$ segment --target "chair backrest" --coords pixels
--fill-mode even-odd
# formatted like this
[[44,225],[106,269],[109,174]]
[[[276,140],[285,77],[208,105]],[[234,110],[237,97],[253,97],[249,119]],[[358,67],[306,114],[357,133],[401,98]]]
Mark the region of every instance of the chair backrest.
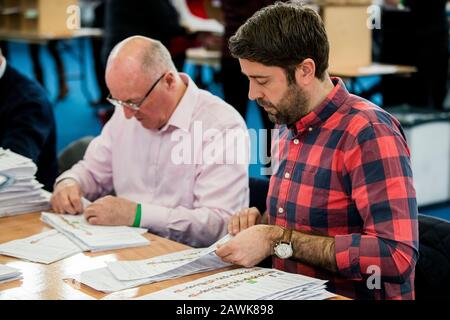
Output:
[[250,207],[256,207],[262,213],[264,213],[266,209],[266,202],[269,186],[269,179],[262,178],[258,178],[250,177],[249,179],[250,203]]
[[419,258],[416,266],[415,283],[416,299],[450,299],[450,222],[445,220],[421,214],[418,215],[419,226]]
[[87,136],[75,141],[70,144],[59,153],[58,158],[58,165],[60,174],[65,171],[69,169],[84,157],[84,154],[89,144],[94,137],[90,136]]

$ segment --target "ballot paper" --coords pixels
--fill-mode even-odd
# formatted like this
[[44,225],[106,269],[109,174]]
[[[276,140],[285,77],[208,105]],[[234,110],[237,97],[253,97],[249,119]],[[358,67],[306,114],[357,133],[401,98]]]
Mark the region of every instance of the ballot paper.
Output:
[[56,230],[52,230],[44,232],[29,237],[0,244],[0,254],[14,257],[33,262],[36,262],[45,264],[49,264],[65,258],[83,251],[81,249],[64,235]]
[[216,250],[217,245],[226,242],[233,237],[229,234],[224,237],[209,247],[208,248],[194,249],[187,250],[163,256],[143,260],[107,262],[108,268],[118,280],[123,280],[127,281],[131,280],[135,280],[152,277],[187,265],[212,253]]
[[14,182],[14,178],[8,175],[0,173],[0,189],[1,191],[4,187],[5,188],[10,185]]
[[7,149],[0,148],[0,172],[14,177],[27,177],[35,175],[37,171],[37,167],[32,161],[32,160],[23,156],[13,152]]
[[0,283],[3,283],[20,279],[22,279],[22,274],[20,270],[15,268],[3,265],[0,265]]
[[11,151],[0,148],[0,217],[50,209],[49,201],[51,194],[41,188],[44,186],[38,182],[35,178],[37,167],[32,160]]
[[[232,265],[222,261],[214,252],[217,244],[226,242],[232,237],[228,235],[214,244],[207,248],[191,249],[160,256],[149,259],[137,261],[118,261],[121,263],[107,263],[108,267],[90,270],[84,272],[78,275],[71,276],[72,278],[96,290],[109,293],[159,281],[177,278],[184,276],[218,269]],[[145,278],[140,278],[144,275],[149,276]],[[116,276],[121,278],[126,280],[120,280]]]
[[240,268],[215,274],[189,282],[174,286],[137,298],[140,300],[212,300],[291,300],[324,299],[335,296],[325,290],[326,281],[273,269],[254,267],[252,268]]
[[151,243],[142,234],[147,232],[147,229],[139,228],[135,228],[124,226],[101,226],[89,224],[83,215],[56,214],[44,212],[41,215],[41,220],[61,232],[85,251],[90,251],[94,252],[124,248],[143,246]]
[[27,200],[22,203],[16,203],[7,205],[2,202],[0,206],[0,217],[4,216],[8,216],[22,214],[39,211],[48,210],[50,206],[49,204],[50,194],[46,195],[47,192],[43,189],[39,199]]

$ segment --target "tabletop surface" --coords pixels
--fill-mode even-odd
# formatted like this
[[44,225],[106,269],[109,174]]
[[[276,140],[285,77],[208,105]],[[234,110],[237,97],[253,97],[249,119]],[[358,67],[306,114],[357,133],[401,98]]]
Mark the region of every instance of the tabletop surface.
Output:
[[[190,248],[188,246],[148,233],[143,235],[151,241],[149,245],[142,247],[121,249],[94,253],[83,252],[51,264],[47,265],[25,261],[11,257],[0,255],[0,264],[6,265],[20,269],[23,274],[23,279],[0,284],[0,299],[54,300],[58,299],[71,300],[75,299],[79,300],[100,299],[107,297],[109,299],[128,299],[137,297],[172,286],[190,281],[219,272],[233,269],[235,266],[228,267],[216,270],[145,285],[108,294],[97,291],[70,278],[71,275],[79,274],[84,271],[105,266],[105,261],[145,259]],[[40,221],[40,213],[30,213],[28,214],[0,218],[0,243],[22,238],[52,229]],[[338,301],[345,297],[337,297]]]

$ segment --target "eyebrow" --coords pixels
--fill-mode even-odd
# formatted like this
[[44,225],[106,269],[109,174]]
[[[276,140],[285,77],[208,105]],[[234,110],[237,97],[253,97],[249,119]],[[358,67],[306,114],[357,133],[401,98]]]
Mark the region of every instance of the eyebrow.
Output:
[[258,79],[265,79],[270,77],[271,76],[257,75],[247,75],[243,73],[243,74],[249,78]]

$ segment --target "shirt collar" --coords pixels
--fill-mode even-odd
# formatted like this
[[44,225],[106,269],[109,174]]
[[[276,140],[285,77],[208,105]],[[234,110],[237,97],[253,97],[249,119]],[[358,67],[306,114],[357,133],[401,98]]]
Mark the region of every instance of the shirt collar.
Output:
[[6,69],[7,63],[6,59],[3,56],[2,61],[2,62],[0,66],[0,79],[2,78],[4,74]]
[[184,73],[180,73],[181,80],[188,86],[183,96],[166,124],[160,130],[160,132],[164,132],[170,127],[174,127],[189,132],[193,111],[195,105],[197,101],[198,93],[199,89],[196,85],[188,75]]
[[314,109],[309,113],[296,122],[290,129],[294,131],[294,135],[302,132],[308,129],[310,130],[319,127],[331,117],[344,102],[349,95],[349,93],[341,79],[337,77],[332,77],[331,79],[334,85],[334,88],[322,102]]

